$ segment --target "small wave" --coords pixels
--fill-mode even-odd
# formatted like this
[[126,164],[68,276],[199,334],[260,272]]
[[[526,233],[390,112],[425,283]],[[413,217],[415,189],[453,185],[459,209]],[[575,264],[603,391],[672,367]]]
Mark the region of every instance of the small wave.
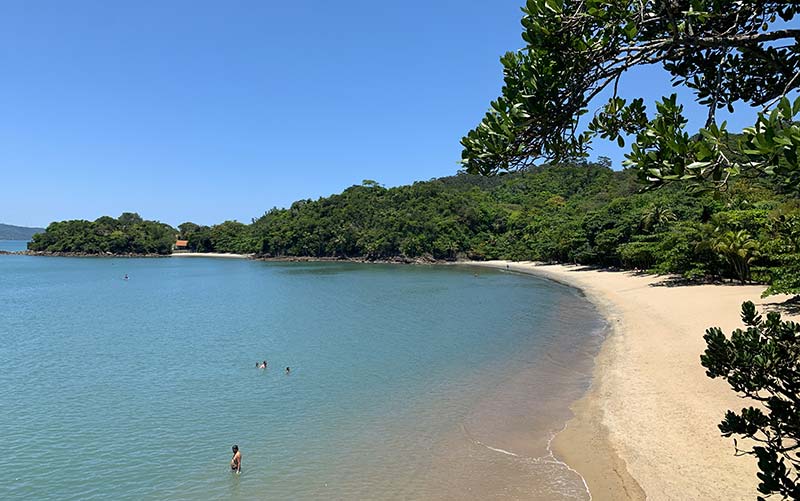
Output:
[[565,462],[558,459],[555,456],[551,446],[553,441],[558,434],[563,432],[567,427],[568,423],[565,423],[562,429],[559,431],[551,434],[547,444],[547,450],[550,458],[555,462],[562,465],[572,472],[576,474],[581,480],[583,484],[590,501],[592,501],[592,495],[588,485],[585,478],[580,473]]
[[517,454],[503,449],[493,447],[476,440],[473,440],[473,442],[486,448],[490,450],[510,456],[515,457],[521,457]]
[[552,449],[552,443],[556,436],[567,428],[566,422],[564,426],[561,430],[552,433],[548,440],[546,448],[548,455],[541,457],[523,457],[516,453],[503,449],[491,446],[480,441],[473,437],[463,424],[462,428],[469,441],[479,446],[492,451],[512,457],[520,459],[533,464],[552,464],[562,466],[579,477],[583,485],[589,501],[592,501],[592,495],[586,480],[580,473],[565,462],[558,459],[555,455]]

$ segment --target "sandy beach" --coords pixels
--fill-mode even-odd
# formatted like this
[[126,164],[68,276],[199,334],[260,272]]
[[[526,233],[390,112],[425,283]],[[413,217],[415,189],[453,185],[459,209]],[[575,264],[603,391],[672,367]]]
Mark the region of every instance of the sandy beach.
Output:
[[172,253],[169,257],[195,257],[218,258],[245,259],[249,259],[253,257],[253,255],[249,254],[216,253],[188,252],[181,252],[177,253]]
[[606,317],[611,330],[596,360],[592,386],[584,398],[573,405],[574,417],[553,443],[555,454],[583,475],[595,500],[647,499],[658,500],[720,500],[755,499],[757,462],[751,457],[735,457],[732,439],[721,438],[717,426],[727,409],[739,409],[749,404],[732,393],[725,381],[708,379],[698,359],[706,346],[702,337],[707,327],[719,326],[727,333],[741,325],[739,314],[741,302],[751,300],[763,311],[787,300],[788,296],[760,297],[764,286],[702,285],[678,285],[668,277],[589,269],[573,266],[494,261],[474,264],[546,277],[581,289]]

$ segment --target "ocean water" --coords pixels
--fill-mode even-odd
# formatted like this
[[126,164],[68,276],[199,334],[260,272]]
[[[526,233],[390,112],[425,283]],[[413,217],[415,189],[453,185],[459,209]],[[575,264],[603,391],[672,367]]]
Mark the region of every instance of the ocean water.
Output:
[[27,240],[0,240],[0,251],[16,252],[21,251],[27,250]]
[[[242,260],[191,258],[131,259],[0,256],[0,499],[589,499],[582,477],[549,453],[549,440],[571,416],[567,407],[587,389],[592,363],[605,327],[593,307],[576,291],[548,281],[504,272],[460,266],[403,266],[338,263],[270,263]],[[236,475],[228,467],[234,442],[243,452],[243,472]],[[270,363],[267,371],[254,368],[264,358]]]

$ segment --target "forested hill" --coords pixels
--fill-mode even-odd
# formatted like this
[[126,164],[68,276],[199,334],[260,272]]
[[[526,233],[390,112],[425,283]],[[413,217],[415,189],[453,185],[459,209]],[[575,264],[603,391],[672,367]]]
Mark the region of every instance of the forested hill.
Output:
[[[607,164],[588,164],[540,167],[496,177],[475,176],[464,174],[388,189],[370,180],[326,198],[298,201],[286,209],[273,209],[249,224],[229,221],[210,227],[187,223],[179,226],[180,237],[188,240],[191,251],[255,253],[268,257],[334,257],[376,260],[399,258],[537,260],[615,266],[681,273],[690,276],[728,277],[744,281],[754,279],[774,283],[778,291],[783,283],[792,284],[800,250],[800,201],[758,181],[738,180],[726,193],[689,194],[677,186],[643,193],[632,172],[611,170]],[[143,227],[116,228],[108,221],[102,224],[85,222],[54,223],[29,246],[34,250],[52,251],[67,248],[86,251],[88,243],[95,252],[135,252],[152,247],[129,244],[162,239],[158,252],[165,252],[170,229],[162,228],[161,237],[147,237]],[[84,240],[73,235],[87,232],[99,236]],[[777,230],[785,226],[794,229],[789,232]]]
[[0,240],[30,240],[34,234],[45,231],[44,228],[23,227],[5,224],[0,224]]
[[[752,279],[773,283],[775,290],[795,290],[800,274],[800,201],[790,195],[776,194],[775,187],[765,185],[763,181],[739,180],[726,193],[689,194],[678,186],[643,193],[632,172],[611,170],[606,163],[543,167],[496,177],[459,175],[387,189],[370,180],[327,198],[297,201],[289,209],[273,209],[249,225],[229,221],[213,227],[200,227],[189,222],[179,227],[193,250],[244,253],[256,252],[271,257],[303,256],[377,259],[430,257],[436,259],[507,259],[581,263],[681,273],[693,277],[726,277],[744,281]],[[782,227],[794,228],[788,233]]]
[[163,255],[170,254],[178,231],[165,223],[144,220],[137,213],[124,213],[118,218],[103,216],[94,221],[80,220],[73,220],[51,223],[44,233],[36,234],[28,245],[28,250],[52,253],[98,254],[158,254]]

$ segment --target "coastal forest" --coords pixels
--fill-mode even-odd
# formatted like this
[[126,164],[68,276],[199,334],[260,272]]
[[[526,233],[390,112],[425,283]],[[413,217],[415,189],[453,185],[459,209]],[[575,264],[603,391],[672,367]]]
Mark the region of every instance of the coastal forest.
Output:
[[53,223],[29,244],[29,250],[56,253],[115,254],[169,254],[176,239],[187,239],[189,250],[200,252],[241,253],[276,258],[298,257],[412,261],[509,259],[582,264],[679,274],[694,279],[771,283],[770,292],[800,292],[800,199],[771,184],[769,179],[737,179],[725,192],[705,191],[691,193],[679,185],[646,192],[632,170],[613,171],[607,158],[600,161],[530,167],[500,176],[488,177],[465,173],[389,189],[369,180],[331,196],[313,200],[301,200],[284,209],[274,208],[247,224],[231,220],[210,227],[188,222],[175,228],[128,213],[116,219],[105,216],[93,221],[67,221]]

